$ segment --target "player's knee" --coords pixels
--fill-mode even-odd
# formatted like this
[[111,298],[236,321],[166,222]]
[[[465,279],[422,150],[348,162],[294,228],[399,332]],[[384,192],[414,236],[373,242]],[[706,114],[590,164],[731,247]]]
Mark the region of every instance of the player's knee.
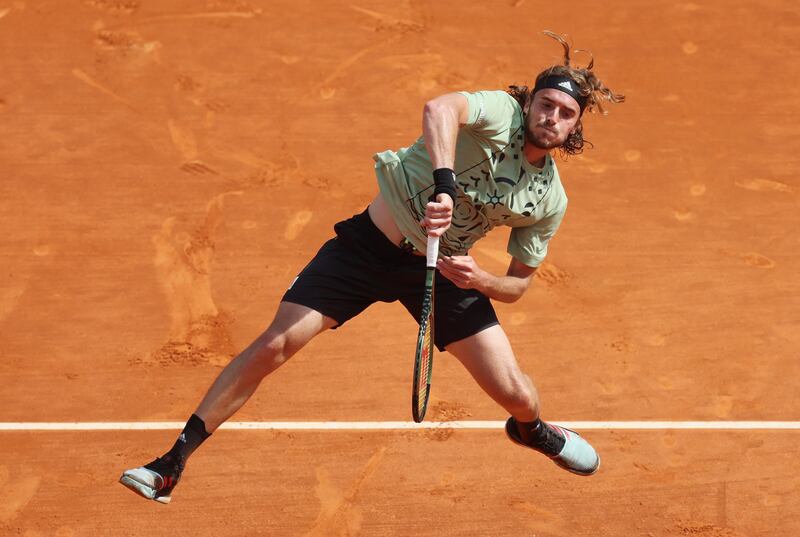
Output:
[[257,339],[255,346],[253,356],[257,362],[267,373],[282,365],[288,359],[289,355],[287,351],[287,338],[285,334],[268,330]]

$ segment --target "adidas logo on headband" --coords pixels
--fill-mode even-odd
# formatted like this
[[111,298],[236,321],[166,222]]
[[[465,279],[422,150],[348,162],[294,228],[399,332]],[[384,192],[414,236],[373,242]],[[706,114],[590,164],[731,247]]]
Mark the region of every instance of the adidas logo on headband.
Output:
[[560,75],[553,75],[552,74],[543,77],[537,81],[533,91],[534,95],[539,90],[551,88],[564,92],[574,98],[578,104],[582,113],[587,103],[588,96],[582,95],[579,88],[576,88],[576,84],[573,80],[566,76]]

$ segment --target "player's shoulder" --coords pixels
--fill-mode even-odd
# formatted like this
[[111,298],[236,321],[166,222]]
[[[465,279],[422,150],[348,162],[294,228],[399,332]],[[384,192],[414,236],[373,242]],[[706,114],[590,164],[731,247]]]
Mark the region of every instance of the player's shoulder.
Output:
[[516,99],[504,90],[480,90],[472,92],[464,91],[458,93],[466,97],[469,107],[468,121],[467,125],[476,129],[499,132],[514,126],[521,121],[521,108]]
[[521,106],[515,98],[505,90],[493,89],[483,89],[485,90],[467,91],[459,91],[458,93],[466,97],[470,101],[474,101],[484,103],[489,106],[497,106],[506,107],[512,109],[521,110]]

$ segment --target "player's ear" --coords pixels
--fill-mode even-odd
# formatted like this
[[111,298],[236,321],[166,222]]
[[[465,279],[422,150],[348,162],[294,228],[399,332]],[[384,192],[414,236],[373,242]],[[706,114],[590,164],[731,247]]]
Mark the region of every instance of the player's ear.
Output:
[[531,93],[527,96],[526,101],[523,110],[524,115],[527,115],[531,106],[533,99],[533,94]]

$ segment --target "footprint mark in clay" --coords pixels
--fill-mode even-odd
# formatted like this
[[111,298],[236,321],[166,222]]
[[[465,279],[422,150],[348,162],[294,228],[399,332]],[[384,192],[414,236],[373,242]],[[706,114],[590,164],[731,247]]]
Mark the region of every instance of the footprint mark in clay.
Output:
[[793,191],[792,187],[783,183],[775,181],[758,178],[740,178],[735,181],[735,185],[746,190],[759,191],[772,191],[788,193],[794,192]]
[[174,217],[168,218],[162,225],[160,232],[153,236],[152,241],[156,251],[154,265],[169,305],[171,322],[169,342],[155,354],[156,359],[186,354],[197,353],[215,365],[225,363],[231,350],[231,344],[227,329],[229,322],[219,311],[212,296],[210,274],[215,250],[214,233],[223,220],[224,201],[226,197],[243,195],[243,191],[232,191],[215,196],[207,205],[205,219],[202,226],[191,233],[178,229],[178,220]]
[[356,502],[359,493],[365,482],[373,475],[384,456],[387,448],[382,446],[370,459],[357,478],[353,481],[348,490],[344,491],[338,490],[332,481],[328,472],[322,468],[317,468],[317,477],[318,483],[315,490],[321,504],[319,513],[314,525],[304,537],[354,536],[359,534],[363,518],[361,511]]
[[771,269],[775,267],[776,263],[772,260],[758,253],[751,252],[744,254],[740,254],[740,257],[749,265],[757,268],[766,269]]
[[35,495],[39,488],[41,477],[22,467],[14,465],[11,470],[5,466],[0,466],[0,523],[6,523],[15,519]]
[[293,216],[287,224],[284,234],[284,238],[291,241],[297,238],[311,219],[314,214],[308,210],[301,210],[296,213]]

